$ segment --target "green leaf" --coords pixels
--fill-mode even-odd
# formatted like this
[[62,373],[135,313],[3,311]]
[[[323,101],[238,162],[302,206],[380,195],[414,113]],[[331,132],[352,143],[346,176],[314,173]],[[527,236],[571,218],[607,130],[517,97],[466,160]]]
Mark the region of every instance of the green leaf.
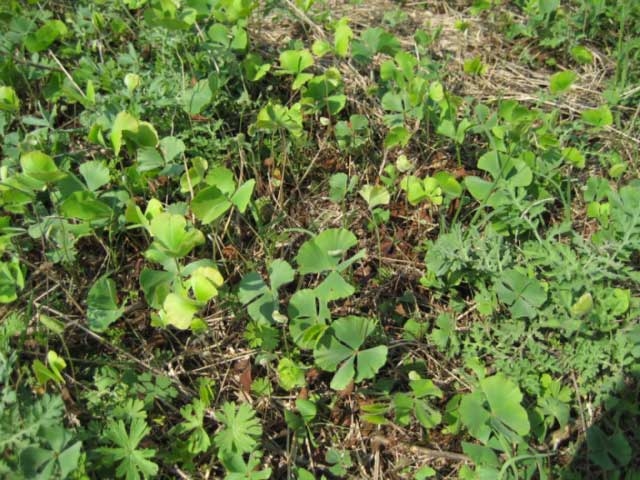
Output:
[[21,155],[20,162],[22,168],[25,175],[43,182],[54,182],[66,177],[66,173],[59,170],[53,159],[48,155],[40,151],[31,151]]
[[305,242],[301,247],[296,258],[299,267],[298,269],[300,274],[319,273],[323,271],[336,269],[339,265],[342,258],[347,251],[357,243],[356,235],[345,229],[329,229],[322,232],[312,239]]
[[208,79],[202,79],[195,84],[193,88],[185,90],[183,97],[182,104],[185,111],[190,114],[193,115],[199,114],[205,107],[211,103],[213,97],[213,93],[211,90]]
[[287,357],[281,359],[277,368],[279,383],[285,390],[290,391],[297,387],[302,387],[306,385],[304,370],[295,362]]
[[374,186],[370,185],[365,185],[360,189],[359,193],[361,197],[365,200],[370,210],[373,210],[376,206],[389,204],[390,200],[390,194],[386,187],[379,185]]
[[571,147],[567,147],[562,150],[562,156],[567,159],[570,163],[578,168],[584,168],[586,164],[586,160],[584,156],[577,148]]
[[66,217],[89,221],[104,219],[109,219],[113,214],[113,210],[105,203],[96,199],[94,192],[82,191],[76,191],[67,197],[60,206],[62,212]]
[[529,434],[530,426],[527,412],[521,404],[523,396],[516,384],[511,381],[501,374],[497,374],[480,380],[480,387],[486,396],[491,410],[492,414],[498,419],[521,436]]
[[281,52],[279,57],[281,69],[281,73],[296,75],[302,72],[314,64],[313,56],[306,48],[301,50],[286,50]]
[[373,378],[386,361],[388,351],[387,347],[382,345],[360,351],[360,348],[376,326],[373,320],[361,317],[349,316],[334,321],[314,349],[314,359],[319,367],[330,372],[336,371],[331,383],[331,388],[338,390],[344,389],[352,379],[358,382],[368,378]]
[[330,319],[330,312],[326,302],[319,298],[314,290],[306,289],[300,289],[294,293],[289,302],[288,308],[289,324],[289,329],[291,336],[298,347],[302,349],[310,349],[314,348],[317,342],[323,335],[327,327],[327,323]]
[[593,299],[591,294],[587,292],[580,297],[574,304],[571,308],[571,314],[577,317],[582,317],[588,313],[593,309]]
[[585,47],[581,45],[577,45],[571,49],[571,55],[577,63],[584,65],[593,63],[593,59],[594,59],[593,55],[590,50]]
[[484,443],[486,443],[491,433],[491,429],[487,424],[491,416],[489,412],[484,407],[484,399],[480,392],[477,391],[463,396],[459,406],[458,412],[461,421],[466,427],[471,435]]
[[388,349],[385,345],[381,345],[361,351],[357,355],[357,372],[355,378],[355,382],[358,383],[365,379],[374,378],[377,372],[385,365],[388,353]]
[[355,359],[353,356],[349,356],[347,360],[338,368],[332,379],[330,383],[330,388],[337,391],[343,390],[347,388],[349,384],[353,379],[355,374]]
[[20,104],[19,99],[15,91],[12,87],[6,86],[0,86],[0,111],[17,112],[19,109]]
[[349,18],[343,18],[338,21],[335,32],[334,37],[334,45],[337,56],[342,57],[346,57],[348,53],[351,40],[353,37],[353,33],[352,29],[348,25]]
[[332,201],[336,203],[339,203],[343,201],[347,194],[348,178],[347,174],[341,172],[332,175],[329,180],[330,190],[329,196]]
[[216,412],[216,417],[223,427],[214,437],[214,442],[219,448],[221,453],[241,454],[250,452],[256,448],[259,438],[262,434],[262,427],[259,421],[256,417],[254,409],[249,404],[242,404],[237,409],[233,403],[225,402],[220,411]]
[[250,179],[242,184],[231,197],[231,201],[241,213],[244,213],[249,203],[256,183],[254,179]]
[[165,299],[170,292],[171,284],[175,277],[174,273],[163,271],[157,271],[146,268],[142,270],[140,277],[140,284],[148,304],[153,308],[160,309]]
[[32,53],[40,52],[46,49],[60,37],[65,36],[68,32],[67,28],[63,22],[59,20],[49,20],[37,30],[27,35],[24,41],[25,47]]
[[114,447],[104,447],[96,449],[96,453],[100,455],[105,463],[110,464],[118,463],[116,471],[116,477],[131,480],[137,480],[141,477],[146,478],[154,476],[158,473],[158,465],[148,459],[155,457],[155,449],[138,449],[139,443],[151,432],[144,419],[136,417],[131,421],[129,434],[127,430],[124,421],[120,420],[116,422],[112,421],[104,432],[103,438],[116,446]]
[[607,105],[603,105],[594,109],[588,109],[582,112],[581,117],[584,122],[595,127],[604,127],[612,125],[613,121],[613,117],[611,111]]
[[218,295],[218,288],[223,285],[224,280],[221,274],[216,268],[203,266],[196,269],[191,275],[189,282],[190,286],[197,301],[205,303]]
[[503,271],[499,281],[496,286],[496,291],[500,300],[509,306],[511,312],[514,318],[535,318],[538,314],[538,309],[546,301],[547,295],[541,284],[535,278],[531,278],[513,269]]
[[211,223],[223,215],[232,207],[233,203],[215,186],[211,186],[199,191],[193,199],[191,203],[191,208],[196,217],[205,224]]
[[395,127],[390,130],[385,137],[384,142],[384,147],[388,149],[395,147],[406,147],[411,137],[411,133],[403,126],[398,126],[400,127]]
[[83,163],[79,168],[80,174],[82,175],[89,190],[94,191],[98,190],[101,187],[109,183],[110,179],[110,174],[109,169],[104,161],[93,160]]
[[200,305],[188,298],[180,294],[171,292],[167,295],[163,303],[163,307],[159,314],[160,320],[163,326],[171,325],[181,330],[185,330],[191,327],[196,314],[200,309]]
[[270,263],[268,270],[271,289],[273,292],[277,292],[281,287],[293,281],[294,280],[295,272],[288,262],[278,259],[277,259]]
[[321,57],[332,51],[332,47],[330,43],[325,40],[320,39],[316,39],[313,44],[311,49],[313,54],[318,57]]
[[573,71],[568,70],[555,73],[551,77],[549,86],[551,93],[555,95],[566,92],[576,80],[577,76]]
[[437,181],[443,193],[448,196],[453,198],[457,198],[461,196],[463,190],[461,185],[451,173],[444,171],[440,171],[435,174],[433,178]]
[[87,318],[89,327],[96,332],[104,332],[109,326],[120,318],[124,312],[124,308],[118,307],[116,292],[117,292],[115,282],[107,276],[103,276],[96,281],[89,291],[87,299]]
[[350,284],[336,271],[332,271],[314,290],[317,295],[326,302],[347,298],[355,292],[355,288]]
[[116,156],[119,154],[123,140],[123,132],[125,131],[136,132],[139,124],[138,120],[127,112],[122,110],[116,117],[111,128],[110,139]]
[[187,229],[186,219],[182,215],[163,212],[153,218],[150,223],[149,230],[155,240],[153,244],[169,255],[178,258],[184,257],[196,246],[204,243],[204,235],[198,230],[193,228]]
[[491,195],[495,185],[491,182],[484,180],[479,177],[475,176],[467,176],[464,180],[464,184],[469,191],[472,196],[478,201],[482,203],[486,202]]

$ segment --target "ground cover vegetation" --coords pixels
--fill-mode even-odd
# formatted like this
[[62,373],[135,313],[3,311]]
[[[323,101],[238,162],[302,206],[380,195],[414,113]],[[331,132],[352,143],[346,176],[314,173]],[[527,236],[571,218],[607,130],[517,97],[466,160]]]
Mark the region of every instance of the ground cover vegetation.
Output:
[[439,478],[483,479],[584,478],[633,479],[639,478],[640,252],[639,108],[640,100],[640,3],[630,0],[499,0],[400,2],[385,0],[132,0],[30,1],[5,0],[0,7],[0,431],[1,478],[224,478],[228,479]]

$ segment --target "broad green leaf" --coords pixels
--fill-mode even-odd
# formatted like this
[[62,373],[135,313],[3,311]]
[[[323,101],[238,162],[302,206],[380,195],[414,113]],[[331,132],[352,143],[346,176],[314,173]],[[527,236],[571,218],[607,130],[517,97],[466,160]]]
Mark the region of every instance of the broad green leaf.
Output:
[[182,215],[167,213],[163,212],[153,218],[150,223],[149,228],[150,233],[154,236],[155,242],[158,242],[162,248],[168,254],[174,257],[180,258],[185,256],[196,246],[204,243],[204,235],[198,230],[194,228],[187,228],[186,220]]
[[164,326],[171,325],[179,329],[184,330],[190,328],[196,314],[200,310],[200,306],[195,302],[177,293],[169,293],[163,303],[163,308],[160,312],[160,318]]
[[597,108],[584,110],[581,115],[582,120],[586,123],[593,126],[598,127],[604,127],[612,125],[613,121],[613,117],[611,111],[607,105],[603,105]]
[[350,248],[356,245],[357,240],[354,234],[345,229],[329,229],[322,232],[312,239],[305,242],[301,247],[296,258],[299,268],[299,274],[318,273],[328,270],[334,270],[340,264],[340,260],[348,250]]
[[34,53],[42,51],[46,49],[60,37],[65,36],[68,31],[66,25],[61,21],[56,19],[54,20],[49,20],[37,30],[27,35],[24,41],[25,46],[29,52]]
[[20,103],[17,95],[15,91],[12,87],[6,86],[0,86],[0,111],[18,112]]
[[314,55],[318,57],[321,57],[332,51],[332,47],[330,43],[325,40],[320,39],[316,39],[313,44],[311,50]]
[[336,340],[334,335],[334,331],[331,327],[320,340],[314,350],[314,358],[318,366],[323,369],[330,372],[334,372],[343,361],[352,357],[354,353],[353,349]]
[[249,53],[245,58],[243,62],[243,66],[245,74],[250,81],[256,82],[263,78],[271,69],[271,64],[266,62],[257,54],[253,53]]
[[440,171],[435,174],[433,178],[437,181],[443,193],[452,198],[457,198],[461,196],[463,189],[461,185],[451,173],[443,171]]
[[164,159],[167,164],[171,163],[184,153],[186,149],[184,142],[181,139],[171,136],[168,137],[164,137],[161,141],[160,139],[158,147],[161,152]]
[[342,57],[346,57],[348,53],[351,40],[353,37],[353,33],[352,29],[348,25],[349,18],[343,18],[338,21],[335,32],[334,37],[334,46],[337,56]]
[[487,201],[491,196],[494,190],[495,186],[493,183],[476,176],[467,176],[464,180],[465,185],[471,194],[478,202],[483,203]]
[[15,301],[18,296],[18,291],[24,288],[24,274],[18,258],[14,257],[9,261],[0,261],[0,303],[9,303]]
[[326,302],[319,298],[314,290],[306,289],[300,289],[294,293],[289,302],[288,308],[289,324],[289,329],[291,336],[298,347],[305,349],[310,349],[314,348],[317,342],[323,335],[327,327],[327,323],[330,319],[330,312]]
[[315,293],[326,302],[347,298],[355,292],[355,288],[350,284],[336,271],[332,271],[314,290]]
[[516,384],[511,381],[501,374],[497,374],[480,380],[480,387],[486,396],[493,415],[502,422],[521,436],[529,434],[530,426],[527,412],[521,404],[523,396]]
[[96,191],[101,187],[109,183],[110,179],[110,174],[109,169],[104,161],[95,160],[91,160],[80,165],[79,170],[84,179],[87,186],[91,191]]
[[314,348],[314,359],[319,367],[331,372],[336,371],[330,386],[335,390],[343,390],[352,379],[358,382],[373,377],[385,363],[388,351],[386,346],[379,346],[364,350],[359,349],[375,327],[374,321],[361,317],[350,316],[335,320]]
[[150,122],[139,121],[136,130],[129,130],[127,129],[123,130],[123,136],[132,143],[135,147],[156,147],[159,142],[159,138],[154,126]]
[[390,200],[390,196],[389,192],[385,186],[379,185],[374,186],[372,185],[365,185],[360,189],[359,193],[361,197],[365,200],[370,210],[373,210],[376,206],[389,204]]
[[186,112],[192,115],[199,114],[205,107],[211,103],[213,96],[208,79],[202,79],[196,83],[194,87],[185,90],[183,97],[182,104]]
[[224,280],[221,274],[216,268],[210,267],[198,267],[191,275],[189,282],[194,295],[197,300],[204,303],[217,296],[219,287],[223,284]]
[[231,201],[216,187],[212,186],[201,190],[194,198],[191,203],[191,208],[196,217],[205,224],[211,223],[226,213],[233,205]]
[[139,121],[126,111],[121,111],[116,117],[111,128],[110,138],[115,155],[118,155],[122,146],[123,138],[123,131],[137,132]]
[[332,175],[329,180],[330,190],[329,196],[332,201],[336,203],[342,202],[346,196],[347,192],[348,178],[347,174],[341,172]]
[[281,287],[293,281],[294,280],[295,272],[288,262],[280,259],[277,259],[270,263],[268,270],[271,289],[273,292],[277,292]]
[[555,95],[566,92],[576,80],[577,76],[573,71],[568,70],[555,73],[551,77],[549,86],[551,93]]
[[330,387],[334,390],[339,391],[345,389],[353,379],[355,374],[355,360],[354,356],[350,356],[338,369],[334,375],[330,383]]
[[66,173],[59,170],[53,159],[48,155],[40,151],[31,151],[21,155],[20,162],[22,168],[25,175],[43,182],[54,182],[63,178],[66,177]]
[[337,339],[354,350],[359,349],[367,337],[375,329],[375,322],[367,318],[354,316],[348,316],[337,320],[330,326]]
[[273,314],[277,308],[277,304],[273,293],[265,283],[261,276],[256,272],[251,272],[242,277],[238,289],[238,297],[241,303],[247,308],[247,312],[254,321],[269,324],[273,324]]
[[463,396],[459,406],[458,412],[461,421],[466,427],[471,435],[485,444],[489,438],[491,431],[488,422],[491,416],[489,412],[484,407],[484,401],[483,397],[479,391],[474,392]]
[[205,179],[205,184],[216,187],[226,196],[231,196],[236,189],[236,182],[232,171],[225,167],[217,166],[210,170]]
[[279,57],[281,69],[281,72],[286,74],[297,75],[314,64],[313,56],[307,49],[303,49],[301,50],[286,50],[281,52]]
[[439,81],[435,81],[430,84],[429,89],[429,97],[433,102],[440,103],[444,98],[444,89],[442,84]]
[[73,218],[77,218],[82,220],[91,221],[111,218],[113,211],[106,203],[96,199],[94,192],[82,191],[76,191],[65,199],[60,206],[62,212],[66,217]]
[[124,308],[118,307],[116,293],[116,286],[114,281],[107,276],[103,276],[95,282],[89,291],[87,299],[87,318],[89,327],[96,332],[104,332],[109,326],[120,318],[124,312]]
[[163,271],[152,270],[145,267],[140,274],[140,284],[148,304],[152,307],[157,309],[161,308],[164,301],[171,289],[171,284],[175,277],[174,273]]
[[355,376],[355,382],[358,383],[365,379],[374,378],[377,372],[385,365],[388,353],[388,349],[385,345],[380,345],[375,347],[358,352],[356,357],[357,359],[357,372]]
[[411,137],[411,133],[403,126],[398,126],[400,127],[395,127],[390,130],[385,137],[384,142],[384,147],[388,149],[395,147],[406,147]]
[[250,179],[242,184],[231,197],[231,201],[236,207],[240,213],[244,213],[251,199],[252,194],[256,183],[254,179]]
[[591,293],[587,292],[580,297],[573,305],[571,308],[571,314],[577,317],[582,317],[590,312],[593,308],[593,299]]

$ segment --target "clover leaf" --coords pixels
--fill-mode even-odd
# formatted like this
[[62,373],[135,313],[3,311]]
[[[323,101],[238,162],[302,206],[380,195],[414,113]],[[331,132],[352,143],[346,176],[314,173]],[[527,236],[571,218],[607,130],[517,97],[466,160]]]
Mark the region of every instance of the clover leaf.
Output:
[[539,307],[546,301],[547,295],[541,284],[535,278],[531,278],[515,270],[511,269],[503,272],[496,286],[496,290],[499,298],[502,302],[508,305],[512,314],[516,318],[533,318],[537,316]]
[[320,233],[312,239],[305,242],[301,247],[296,258],[296,260],[299,266],[298,270],[301,274],[316,273],[331,270],[341,271],[358,259],[364,256],[363,249],[347,261],[340,263],[346,251],[357,244],[357,240],[354,234],[345,229],[329,229]]
[[314,357],[317,365],[327,371],[336,372],[330,385],[333,390],[344,390],[353,379],[357,383],[368,378],[373,378],[380,369],[386,362],[388,350],[386,346],[381,345],[364,350],[360,349],[369,335],[373,332],[376,324],[373,320],[355,316],[348,316],[335,321],[320,340],[314,350]]

